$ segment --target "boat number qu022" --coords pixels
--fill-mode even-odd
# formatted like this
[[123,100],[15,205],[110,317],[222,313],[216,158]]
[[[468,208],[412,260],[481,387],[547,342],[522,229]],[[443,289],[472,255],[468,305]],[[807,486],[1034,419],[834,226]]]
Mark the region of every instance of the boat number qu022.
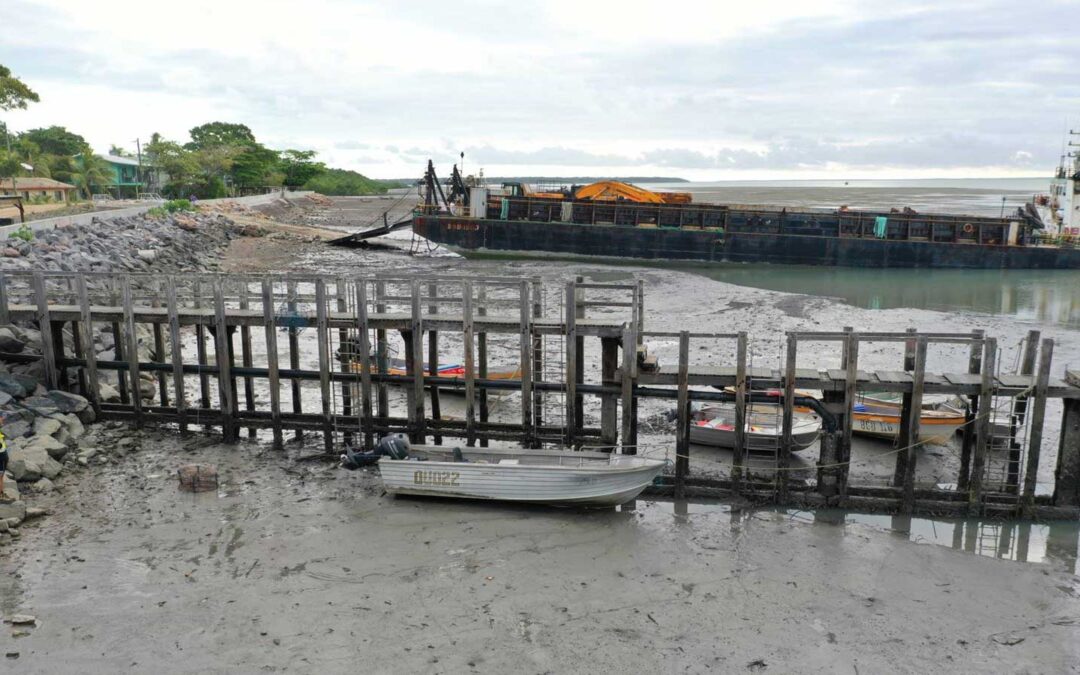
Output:
[[413,482],[416,485],[431,486],[458,486],[459,472],[443,471],[415,471],[413,475]]

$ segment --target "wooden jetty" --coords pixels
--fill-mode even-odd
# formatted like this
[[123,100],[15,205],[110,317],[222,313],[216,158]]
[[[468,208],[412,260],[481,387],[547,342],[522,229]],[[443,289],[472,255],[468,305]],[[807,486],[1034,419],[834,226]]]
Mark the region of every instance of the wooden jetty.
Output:
[[[43,354],[0,354],[6,362],[40,362],[49,387],[84,393],[102,419],[220,430],[228,442],[262,430],[279,446],[287,433],[320,432],[327,453],[337,453],[343,440],[370,445],[380,434],[406,433],[416,442],[462,439],[468,446],[506,440],[530,447],[552,444],[635,453],[638,447],[638,404],[646,398],[672,399],[677,405],[674,472],[653,489],[681,496],[738,494],[768,503],[960,514],[1080,518],[1080,375],[1052,378],[1053,341],[1029,333],[1018,375],[1000,374],[997,340],[978,331],[958,334],[931,333],[787,332],[781,368],[754,366],[748,334],[647,330],[643,285],[588,283],[579,278],[555,289],[535,278],[441,276],[373,277],[202,275],[166,276],[8,272],[0,276],[0,322],[36,323],[42,334]],[[745,419],[747,403],[765,396],[763,388],[781,391],[783,436],[767,469],[749,461],[741,423],[727,478],[695,476],[691,470],[690,402],[734,400],[738,420]],[[850,472],[852,421],[850,411],[860,392],[901,392],[902,431],[891,484],[859,484]],[[955,488],[917,485],[919,411],[924,394],[967,395],[972,409],[964,429]],[[825,422],[814,480],[796,479],[792,463],[791,425],[797,390],[821,390]],[[1062,399],[1063,409],[1053,494],[1037,494],[1047,400]],[[1009,438],[1004,478],[989,480],[994,406],[1005,402],[1015,432]],[[860,370],[859,349],[869,343],[894,343],[904,348],[899,370]],[[943,344],[965,348],[968,361],[954,373],[926,372],[927,350]],[[735,355],[733,365],[690,363],[691,344],[726,344]],[[646,340],[678,341],[678,361],[655,368],[641,358]],[[462,355],[463,377],[433,376],[449,344]],[[837,368],[804,368],[797,361],[810,348],[837,356]],[[442,395],[452,390],[465,395],[463,420],[441,414]],[[399,336],[407,374],[391,374],[387,364],[395,332]],[[518,367],[521,376],[511,380],[486,377],[495,360]],[[517,411],[492,415],[491,395],[511,392]],[[599,426],[587,424],[584,401],[599,398]],[[111,332],[110,353],[96,352],[94,335]],[[115,382],[118,400],[103,401],[100,380]],[[599,378],[587,379],[598,350],[586,341],[599,341]],[[391,385],[405,396],[391,396]]]

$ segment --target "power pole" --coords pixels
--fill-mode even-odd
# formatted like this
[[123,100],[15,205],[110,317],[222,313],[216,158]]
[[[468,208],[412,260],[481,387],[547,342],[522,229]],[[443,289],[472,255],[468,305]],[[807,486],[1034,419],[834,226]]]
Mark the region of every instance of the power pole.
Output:
[[137,165],[136,188],[135,190],[136,194],[136,199],[138,199],[140,186],[142,182],[141,165],[141,146],[140,139],[136,137],[137,153],[137,159],[138,163]]

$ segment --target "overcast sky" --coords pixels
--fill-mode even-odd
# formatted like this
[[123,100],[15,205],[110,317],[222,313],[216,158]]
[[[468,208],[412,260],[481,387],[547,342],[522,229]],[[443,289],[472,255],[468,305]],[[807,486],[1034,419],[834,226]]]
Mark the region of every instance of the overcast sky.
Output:
[[214,120],[246,123],[270,148],[315,148],[325,162],[381,177],[417,176],[430,156],[446,171],[463,150],[468,173],[482,166],[488,175],[674,175],[695,179],[1048,175],[1059,158],[1066,123],[1080,128],[1080,4],[1075,0],[800,1],[762,0],[732,2],[537,0],[527,2],[295,0],[147,2],[143,0],[4,0],[0,61],[40,93],[42,102],[5,117],[15,130],[58,124],[82,134],[100,151],[112,143],[130,147],[153,132],[186,141],[188,128]]

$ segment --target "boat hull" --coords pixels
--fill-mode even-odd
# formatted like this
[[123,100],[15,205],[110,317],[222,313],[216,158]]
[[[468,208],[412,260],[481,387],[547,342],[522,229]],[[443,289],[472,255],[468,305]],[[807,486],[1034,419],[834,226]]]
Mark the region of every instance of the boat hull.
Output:
[[615,506],[633,499],[645,489],[664,468],[664,461],[628,455],[611,455],[607,463],[593,462],[580,466],[569,466],[439,461],[425,461],[380,459],[379,466],[385,489],[389,494],[427,496],[555,505]]
[[[860,435],[892,440],[899,437],[901,426],[900,415],[893,415],[865,412],[854,412],[852,418],[852,432]],[[920,441],[945,444],[964,426],[965,420],[963,416],[934,417],[930,418],[924,415],[920,421]]]
[[519,255],[554,255],[706,262],[742,262],[885,268],[1061,269],[1080,269],[1080,249],[939,242],[765,232],[738,232],[712,228],[703,229],[643,227],[520,220],[479,219],[450,216],[419,215],[414,218],[413,229],[420,236],[462,252],[513,253]]

